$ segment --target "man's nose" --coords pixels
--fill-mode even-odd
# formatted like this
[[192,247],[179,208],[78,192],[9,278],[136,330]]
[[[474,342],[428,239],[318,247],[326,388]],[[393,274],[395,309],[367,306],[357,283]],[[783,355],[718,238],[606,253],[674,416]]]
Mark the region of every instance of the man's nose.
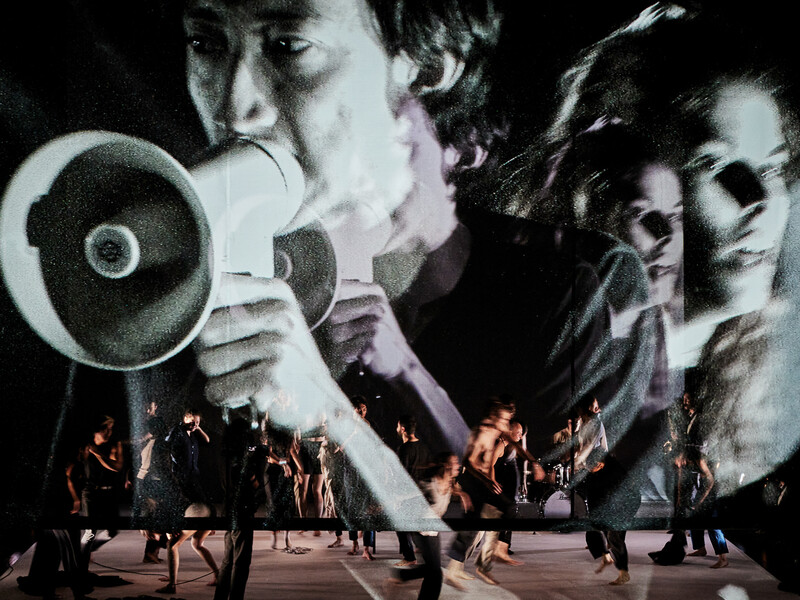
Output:
[[242,57],[234,65],[229,81],[229,87],[222,117],[227,128],[233,133],[257,137],[264,137],[277,121],[278,111],[274,96],[271,82],[267,73],[264,73],[246,57]]

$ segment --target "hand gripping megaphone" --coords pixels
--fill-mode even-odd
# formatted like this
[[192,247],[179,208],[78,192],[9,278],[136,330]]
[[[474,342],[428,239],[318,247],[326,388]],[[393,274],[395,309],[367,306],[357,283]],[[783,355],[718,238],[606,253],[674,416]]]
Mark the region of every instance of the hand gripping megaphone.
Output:
[[31,327],[56,350],[79,362],[107,369],[127,370],[147,367],[167,359],[188,345],[202,328],[212,310],[223,271],[265,277],[283,275],[300,300],[307,321],[313,327],[325,317],[332,304],[338,277],[334,250],[323,228],[308,226],[291,232],[276,251],[273,237],[295,217],[304,195],[302,170],[288,151],[256,140],[240,139],[219,148],[189,171],[161,148],[143,140],[111,132],[78,132],[51,141],[26,159],[9,182],[0,211],[0,269],[12,299]]

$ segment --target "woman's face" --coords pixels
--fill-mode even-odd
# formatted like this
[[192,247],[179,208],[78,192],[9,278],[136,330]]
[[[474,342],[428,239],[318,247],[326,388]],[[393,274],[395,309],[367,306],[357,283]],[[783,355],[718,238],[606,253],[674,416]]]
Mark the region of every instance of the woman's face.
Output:
[[683,253],[683,200],[680,180],[675,171],[660,163],[653,163],[642,167],[634,184],[634,198],[625,206],[622,235],[623,240],[632,246],[641,257],[648,274],[651,300],[654,304],[663,304],[671,300],[676,291]]
[[788,216],[788,196],[783,171],[788,155],[778,107],[771,96],[753,87],[732,83],[718,92],[709,113],[708,123],[711,136],[694,151],[689,162],[686,196],[687,225],[696,257],[687,255],[687,281],[693,277],[693,262],[702,280],[689,282],[689,287],[700,286],[708,289],[717,306],[709,307],[742,314],[763,308],[770,296],[782,239]]

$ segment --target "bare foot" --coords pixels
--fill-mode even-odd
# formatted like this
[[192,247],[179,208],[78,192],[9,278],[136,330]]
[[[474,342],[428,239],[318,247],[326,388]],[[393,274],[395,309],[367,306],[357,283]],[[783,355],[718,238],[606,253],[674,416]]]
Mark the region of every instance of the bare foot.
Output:
[[349,555],[357,555],[359,552],[359,548],[357,544],[353,546],[353,547],[351,550],[346,553]]
[[630,581],[630,576],[627,570],[620,570],[617,578],[613,581],[609,582],[609,585],[622,585]]
[[449,575],[445,575],[444,579],[444,583],[458,590],[463,592],[467,591],[467,587],[460,581],[454,577]]
[[476,574],[486,583],[492,585],[497,585],[500,583],[492,575],[490,571],[486,571],[480,568],[476,569]]
[[506,554],[500,553],[495,553],[493,556],[493,560],[513,566],[520,566],[524,564],[522,561],[515,560]]
[[404,559],[392,565],[395,567],[399,567],[400,568],[409,566],[413,566],[417,564],[417,560],[409,561]]
[[695,550],[688,554],[687,555],[687,556],[696,557],[703,557],[707,555],[707,552],[705,548],[701,548]]
[[341,539],[337,539],[326,547],[330,548],[334,548],[341,547],[344,545],[342,540]]
[[374,557],[367,548],[365,548],[362,554],[363,558],[369,561],[375,561]]
[[729,566],[729,563],[726,556],[720,555],[717,560],[714,564],[709,567],[715,569],[723,568]]
[[156,593],[167,594],[175,594],[176,592],[176,586],[171,584],[167,584],[169,585],[163,587],[156,590]]
[[601,558],[599,566],[595,569],[595,573],[601,573],[605,568],[613,563],[613,559],[609,553],[604,553]]

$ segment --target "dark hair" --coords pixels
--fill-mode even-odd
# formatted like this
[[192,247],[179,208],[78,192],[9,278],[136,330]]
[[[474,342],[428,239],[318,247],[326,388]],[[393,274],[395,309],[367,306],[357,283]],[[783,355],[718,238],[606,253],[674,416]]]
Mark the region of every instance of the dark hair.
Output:
[[[625,223],[624,211],[629,202],[638,197],[637,180],[646,166],[658,161],[650,141],[619,122],[600,122],[566,142],[551,159],[551,173],[537,209],[537,216],[547,215],[549,221],[560,224],[576,225],[583,228],[605,232],[617,238],[625,239],[620,228]],[[575,202],[580,196],[581,202],[580,206]]]
[[401,426],[405,429],[408,434],[415,434],[417,426],[417,422],[416,418],[412,415],[408,414],[404,414],[399,417],[398,421]]
[[354,409],[355,408],[362,404],[367,405],[367,400],[365,396],[361,395],[354,395],[349,398]]
[[645,142],[646,150],[652,158],[679,172],[686,167],[692,151],[710,136],[708,116],[717,99],[717,92],[733,84],[739,84],[768,93],[780,108],[783,128],[792,157],[788,169],[794,175],[797,169],[798,125],[784,87],[778,84],[783,78],[773,57],[758,48],[730,23],[712,20],[703,14],[692,12],[674,4],[657,3],[641,12],[635,19],[585,50],[561,78],[559,88],[559,105],[541,143],[533,145],[509,165],[508,183],[502,186],[497,201],[514,205],[528,199],[527,209],[534,218],[556,223],[571,222],[568,208],[557,204],[572,201],[567,197],[555,197],[554,191],[561,191],[562,183],[554,184],[553,177],[560,176],[559,163],[570,146],[602,122],[623,124],[632,138]]
[[[501,18],[493,0],[440,0],[436,2],[420,2],[408,0],[366,0],[375,16],[381,38],[388,53],[393,56],[405,54],[419,70],[411,88],[419,97],[434,122],[439,140],[444,147],[451,146],[461,153],[456,170],[468,168],[474,164],[481,149],[488,149],[502,129],[490,114],[489,107],[490,84],[489,71],[491,58],[499,39]],[[458,65],[455,81],[450,83],[443,81],[453,61]]]
[[453,457],[459,458],[454,452],[448,451],[438,452],[433,458],[431,469],[430,476],[442,477],[445,472],[447,464],[452,456]]
[[486,414],[488,416],[492,416],[497,415],[500,411],[505,411],[509,412],[513,415],[516,411],[515,405],[509,396],[505,395],[503,396],[497,396],[489,398],[487,405]]
[[585,413],[590,411],[588,410],[596,400],[595,395],[587,394],[582,396],[576,405],[578,410]]
[[[558,147],[591,127],[601,118],[618,119],[644,138],[656,138],[654,149],[660,158],[673,168],[684,168],[688,152],[707,139],[710,133],[707,118],[720,89],[739,82],[771,94],[779,104],[783,104],[774,61],[747,42],[738,30],[723,23],[714,23],[675,4],[655,4],[641,13],[631,22],[589,48],[562,78],[561,104],[548,133],[548,142]],[[789,106],[781,106],[784,115]]]

